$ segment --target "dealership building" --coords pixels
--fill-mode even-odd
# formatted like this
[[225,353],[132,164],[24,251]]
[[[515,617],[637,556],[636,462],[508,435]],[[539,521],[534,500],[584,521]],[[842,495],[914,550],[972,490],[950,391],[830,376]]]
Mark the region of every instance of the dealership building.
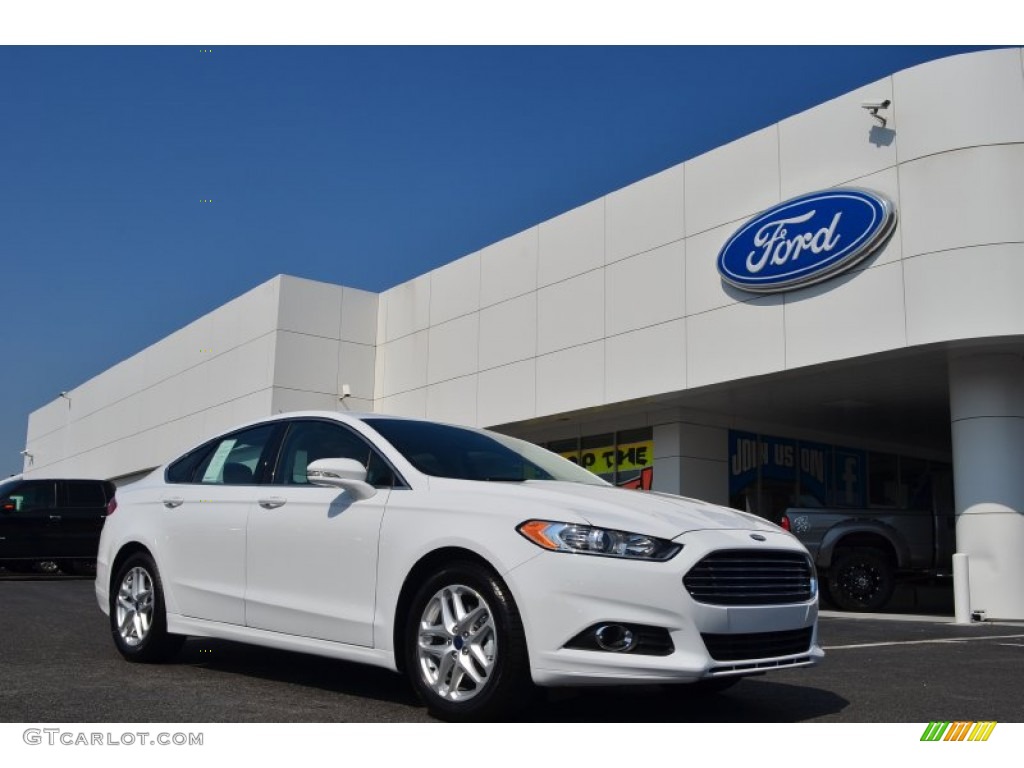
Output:
[[698,497],[778,520],[793,505],[950,513],[948,530],[934,530],[969,556],[971,608],[990,618],[1024,619],[1024,150],[1024,53],[1018,47],[951,57],[898,72],[558,216],[379,294],[281,274],[34,411],[28,419],[25,477],[98,477],[128,483],[222,429],[279,412],[312,409],[380,412],[492,428],[548,446],[618,484]]

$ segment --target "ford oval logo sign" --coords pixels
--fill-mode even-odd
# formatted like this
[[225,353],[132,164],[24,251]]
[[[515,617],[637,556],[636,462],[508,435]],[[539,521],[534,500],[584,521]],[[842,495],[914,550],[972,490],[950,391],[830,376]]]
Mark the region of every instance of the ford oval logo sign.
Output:
[[875,250],[884,242],[895,226],[895,212],[891,203],[879,194],[862,189],[838,188],[806,195],[783,202],[749,221],[728,240],[718,255],[718,269],[724,282],[744,290],[764,293],[780,291],[821,281],[850,268]]

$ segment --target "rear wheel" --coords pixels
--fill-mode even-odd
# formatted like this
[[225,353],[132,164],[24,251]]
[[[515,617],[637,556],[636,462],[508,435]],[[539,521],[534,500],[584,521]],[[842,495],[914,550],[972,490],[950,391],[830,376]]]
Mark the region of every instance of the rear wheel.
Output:
[[134,662],[158,662],[167,660],[179,651],[185,637],[167,633],[166,614],[162,585],[156,565],[148,554],[140,552],[130,556],[121,564],[111,584],[110,598],[110,623],[113,640],[119,652],[127,659]]
[[448,720],[491,719],[510,713],[523,704],[532,687],[525,638],[517,608],[504,582],[490,570],[476,563],[464,562],[447,566],[426,580],[415,595],[407,618],[405,640],[405,667],[414,689],[433,715]]
[[829,572],[829,592],[836,605],[842,610],[855,611],[871,611],[878,610],[885,606],[891,597],[895,584],[895,572],[890,560],[883,551],[873,548],[849,548],[838,551]]

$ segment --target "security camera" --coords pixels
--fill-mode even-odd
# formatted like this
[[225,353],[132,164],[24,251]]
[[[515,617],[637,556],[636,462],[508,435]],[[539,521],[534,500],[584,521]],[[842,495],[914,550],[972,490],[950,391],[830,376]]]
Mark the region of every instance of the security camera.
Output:
[[24,456],[29,454],[30,453],[26,450],[22,450],[21,449],[20,454]]
[[885,99],[881,100],[869,100],[862,102],[862,108],[871,111],[873,115],[874,113],[881,109],[887,109],[892,103],[890,99]]

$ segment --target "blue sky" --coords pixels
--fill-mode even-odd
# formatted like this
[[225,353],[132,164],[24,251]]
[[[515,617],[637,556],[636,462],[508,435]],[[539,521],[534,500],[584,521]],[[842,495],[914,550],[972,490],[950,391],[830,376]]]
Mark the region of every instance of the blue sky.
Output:
[[5,287],[0,338],[7,362],[0,385],[0,477],[20,470],[28,413],[275,274],[285,273],[377,291],[397,284],[599,196],[905,67],[972,49],[961,47],[194,47],[1,47],[0,52],[0,272]]

